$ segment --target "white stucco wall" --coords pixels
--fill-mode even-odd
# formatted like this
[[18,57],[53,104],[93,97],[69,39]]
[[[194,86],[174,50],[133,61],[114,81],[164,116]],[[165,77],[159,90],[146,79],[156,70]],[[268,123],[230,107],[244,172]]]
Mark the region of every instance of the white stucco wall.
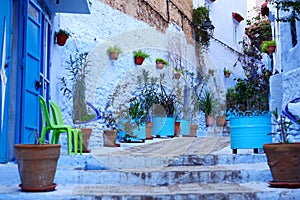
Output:
[[[274,23],[276,30],[276,34],[275,36],[277,44],[277,48],[274,54],[275,68],[279,73],[271,77],[270,82],[271,82],[270,95],[270,109],[274,111],[277,107],[280,113],[290,101],[300,97],[300,38],[300,23],[298,20],[296,23],[297,40],[297,44],[293,47],[292,43],[292,39],[290,25],[288,22],[278,22]],[[300,141],[299,135],[300,131],[300,125],[296,125],[292,127],[291,135],[293,135],[292,140]],[[275,8],[271,8],[271,9],[277,18],[277,12]],[[279,16],[284,16],[289,13],[279,12]]]
[[[190,71],[195,71],[197,66],[194,45],[186,43],[182,32],[174,27],[170,26],[166,32],[161,32],[149,26],[149,25],[130,16],[113,9],[113,8],[96,0],[92,0],[91,15],[81,15],[59,14],[58,25],[62,28],[69,30],[73,33],[72,37],[68,39],[67,44],[63,47],[56,47],[59,52],[54,54],[55,65],[61,65],[61,73],[53,72],[57,80],[53,82],[59,83],[58,78],[66,75],[68,73],[64,69],[67,65],[70,54],[73,54],[77,49],[81,52],[89,51],[89,63],[87,79],[86,92],[87,101],[91,102],[96,108],[104,108],[106,102],[109,95],[112,94],[117,85],[126,83],[135,82],[135,76],[143,69],[149,70],[151,75],[157,76],[161,73],[165,73],[169,87],[174,87],[175,82],[173,78],[173,65],[160,71],[155,68],[155,58],[160,57],[164,58],[168,60],[167,52],[172,52],[181,56],[184,61],[184,67]],[[59,84],[51,85],[57,89],[52,93],[57,99],[63,111],[65,123],[72,123],[72,100],[68,100],[64,98],[59,90]],[[90,148],[95,149],[102,145],[102,125],[97,121],[85,125],[93,128],[93,131],[90,143]],[[151,57],[145,60],[142,66],[135,66],[132,52],[139,49],[144,49]],[[107,47],[116,44],[121,48],[123,52],[117,61],[111,61],[106,54]],[[127,93],[121,94],[125,96],[129,96],[130,88]],[[183,87],[183,78],[181,84]]]

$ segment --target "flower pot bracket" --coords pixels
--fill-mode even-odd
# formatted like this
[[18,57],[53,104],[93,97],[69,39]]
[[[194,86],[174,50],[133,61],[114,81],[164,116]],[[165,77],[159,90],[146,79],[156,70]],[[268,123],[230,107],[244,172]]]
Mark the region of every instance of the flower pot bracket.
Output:
[[243,20],[245,19],[238,13],[234,12],[232,12],[232,17],[235,21],[236,20],[237,23],[239,23]]

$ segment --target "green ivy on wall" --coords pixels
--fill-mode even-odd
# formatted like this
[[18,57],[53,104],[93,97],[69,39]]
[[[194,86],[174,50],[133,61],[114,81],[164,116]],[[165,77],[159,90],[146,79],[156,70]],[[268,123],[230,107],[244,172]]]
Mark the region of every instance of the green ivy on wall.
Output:
[[210,20],[209,15],[209,9],[204,6],[202,6],[195,9],[193,9],[193,20],[195,35],[195,40],[201,44],[204,48],[208,48],[209,46],[209,42],[210,38],[207,31],[201,29],[202,24],[206,21]]

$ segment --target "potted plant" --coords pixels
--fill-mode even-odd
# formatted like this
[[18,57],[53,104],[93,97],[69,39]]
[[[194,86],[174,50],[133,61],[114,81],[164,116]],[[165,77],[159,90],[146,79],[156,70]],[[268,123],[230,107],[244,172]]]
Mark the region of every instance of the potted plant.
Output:
[[[76,52],[75,55],[70,55],[70,58],[65,69],[66,69],[69,74],[66,76],[60,78],[61,84],[60,90],[63,94],[68,100],[72,99],[72,107],[73,105],[72,113],[73,123],[77,125],[81,128],[82,132],[83,144],[83,152],[89,152],[88,145],[89,141],[92,131],[92,129],[88,127],[82,127],[82,126],[91,122],[99,119],[99,115],[97,109],[88,102],[87,103],[85,96],[86,82],[86,75],[88,72],[89,61],[88,60],[88,52],[84,52],[82,53]],[[88,112],[88,106],[92,111],[93,113]]]
[[50,191],[54,190],[57,184],[53,182],[55,175],[57,166],[57,162],[60,156],[60,144],[40,144],[40,139],[38,135],[37,131],[33,132],[36,136],[36,140],[35,144],[15,144],[14,147],[15,156],[18,163],[18,169],[20,177],[21,182],[20,187],[23,191],[34,192]]
[[209,12],[210,12],[208,8],[206,6],[203,6],[193,9],[193,18],[192,16],[194,26],[195,38],[196,41],[199,42],[204,49],[208,49],[210,42],[210,38],[208,31],[201,28],[204,24],[206,22],[210,21]]
[[206,119],[206,125],[209,126],[213,126],[214,124],[213,110],[215,105],[215,100],[213,94],[207,90],[200,96],[199,103],[199,109],[204,112]]
[[111,101],[109,100],[106,105],[105,109],[103,111],[99,111],[101,112],[101,121],[104,123],[103,128],[104,128],[103,133],[103,146],[106,147],[120,147],[120,144],[117,143],[118,130],[118,126],[117,121],[112,111],[108,110],[108,108],[110,105]]
[[[295,122],[283,115],[279,115],[276,110],[272,112],[274,117],[275,133],[270,133],[275,136],[275,143],[268,143],[263,145],[264,152],[266,153],[267,159],[268,164],[272,174],[273,180],[269,182],[270,186],[274,187],[295,188],[300,188],[300,169],[298,159],[300,152],[300,143],[292,141],[292,134],[293,130],[297,130],[297,126]],[[298,131],[299,127],[300,121],[298,121]]]
[[154,104],[153,109],[153,134],[157,136],[158,137],[174,137],[175,115],[175,105],[177,101],[177,97],[174,93],[174,89],[171,90],[167,88],[164,84],[163,79],[164,81],[164,76],[165,75],[161,74],[159,80],[159,89],[157,93],[157,95],[158,103]]
[[178,80],[179,78],[180,80],[181,75],[183,75],[188,72],[187,70],[183,70],[177,67],[175,67],[174,70],[174,78]]
[[164,66],[168,66],[169,65],[168,61],[162,58],[156,58],[155,63],[156,61],[156,68],[159,69],[163,69]]
[[71,35],[69,32],[63,29],[60,29],[59,31],[55,33],[56,37],[57,44],[60,46],[64,46],[67,40]]
[[149,58],[149,55],[143,51],[141,50],[137,50],[139,51],[134,51],[133,53],[134,57],[135,61],[134,59],[136,65],[142,65],[143,62],[145,58]]
[[230,121],[230,130],[231,148],[233,149],[233,153],[237,153],[237,149],[254,149],[254,151],[258,153],[258,149],[262,147],[264,143],[271,142],[272,138],[268,133],[271,132],[271,115],[269,111],[269,80],[270,74],[269,70],[265,69],[261,61],[262,57],[261,52],[251,44],[244,41],[242,42],[243,48],[243,54],[240,58],[239,61],[245,73],[245,77],[235,79],[237,84],[233,87],[228,89],[226,94],[227,108],[227,117]]
[[226,78],[229,78],[231,73],[229,69],[225,68],[224,69],[224,74]]
[[109,46],[106,52],[110,59],[113,60],[117,60],[120,53],[121,55],[122,51],[120,47],[116,45],[112,46]]
[[268,53],[270,55],[275,52],[276,46],[276,41],[274,40],[270,40],[272,41],[263,41],[261,45],[261,51],[265,53]]
[[250,20],[247,20],[247,25],[245,29],[245,32],[251,41],[251,42],[256,48],[260,48],[261,45],[263,41],[268,41],[272,40],[272,33],[271,22],[268,18],[262,17],[259,15],[254,17]]
[[136,95],[140,100],[141,106],[145,112],[146,118],[146,139],[153,139],[152,132],[153,124],[152,117],[153,113],[152,111],[153,105],[158,103],[159,102],[158,93],[159,89],[158,78],[149,76],[149,71],[147,71],[143,69],[141,73],[137,77],[137,84],[138,86],[136,90]]

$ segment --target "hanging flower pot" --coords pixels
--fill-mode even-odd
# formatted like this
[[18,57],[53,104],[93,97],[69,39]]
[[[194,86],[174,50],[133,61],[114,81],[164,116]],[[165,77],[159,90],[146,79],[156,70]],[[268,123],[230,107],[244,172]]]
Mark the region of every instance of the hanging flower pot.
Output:
[[145,58],[141,57],[135,57],[135,64],[138,65],[142,65],[143,62]]
[[174,78],[178,80],[179,79],[180,79],[181,74],[179,73],[174,73]]
[[165,65],[168,66],[169,65],[168,61],[167,61],[164,59],[160,58],[156,58],[156,68],[159,69],[163,69]]
[[112,46],[108,47],[107,51],[106,52],[109,56],[110,60],[117,60],[120,53],[121,55],[122,51],[117,45],[114,46]]
[[62,29],[60,29],[56,34],[56,41],[59,46],[64,46],[66,42],[70,35],[70,33]]
[[229,78],[231,73],[229,69],[224,68],[224,74],[226,78]]
[[267,50],[269,54],[271,54],[275,52],[276,46],[275,45],[271,45],[267,47]]
[[134,51],[133,53],[134,57],[134,61],[136,65],[142,65],[143,62],[145,58],[149,58],[149,55],[141,50],[137,50],[139,51]]

